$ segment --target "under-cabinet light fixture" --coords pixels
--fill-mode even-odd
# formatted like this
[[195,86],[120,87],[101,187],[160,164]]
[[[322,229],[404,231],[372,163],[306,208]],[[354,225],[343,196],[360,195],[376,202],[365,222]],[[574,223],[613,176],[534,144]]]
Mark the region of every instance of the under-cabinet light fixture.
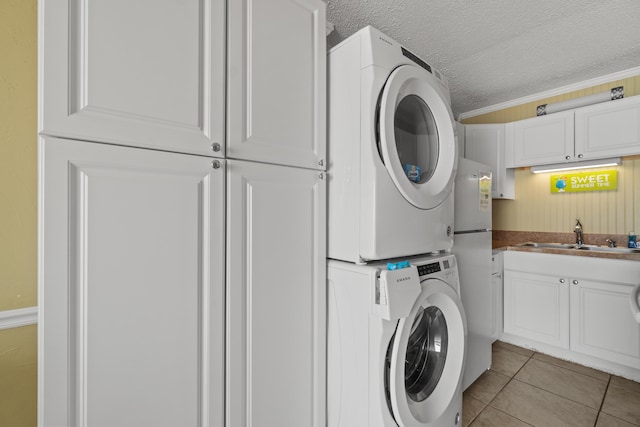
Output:
[[531,172],[534,173],[555,172],[560,171],[602,167],[617,166],[621,165],[621,158],[611,158],[595,160],[589,160],[570,163],[551,164],[547,165],[533,166],[531,168]]

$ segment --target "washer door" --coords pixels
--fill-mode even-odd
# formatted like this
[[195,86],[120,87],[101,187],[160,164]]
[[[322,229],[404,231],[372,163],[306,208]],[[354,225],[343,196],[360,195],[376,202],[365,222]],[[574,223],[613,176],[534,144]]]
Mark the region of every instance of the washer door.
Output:
[[422,291],[409,316],[400,320],[390,349],[389,366],[389,399],[392,407],[393,415],[399,425],[403,427],[423,427],[437,421],[449,406],[460,383],[463,372],[465,344],[465,318],[461,301],[453,289],[440,279],[428,279],[422,283]]
[[377,127],[378,148],[386,168],[397,188],[408,202],[420,209],[431,209],[437,207],[450,193],[454,181],[457,158],[453,115],[449,106],[436,89],[437,80],[427,71],[413,65],[401,65],[390,74],[381,93],[376,120]]

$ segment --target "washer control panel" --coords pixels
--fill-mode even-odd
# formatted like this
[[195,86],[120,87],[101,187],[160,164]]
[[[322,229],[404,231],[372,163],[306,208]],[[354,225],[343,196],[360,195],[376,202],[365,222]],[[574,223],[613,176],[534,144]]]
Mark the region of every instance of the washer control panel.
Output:
[[[417,266],[419,276],[421,277],[427,275],[435,273],[442,271],[441,263],[439,262],[433,262],[435,263],[431,263]],[[445,260],[446,264],[445,269],[449,268],[448,263],[449,265],[448,260]]]

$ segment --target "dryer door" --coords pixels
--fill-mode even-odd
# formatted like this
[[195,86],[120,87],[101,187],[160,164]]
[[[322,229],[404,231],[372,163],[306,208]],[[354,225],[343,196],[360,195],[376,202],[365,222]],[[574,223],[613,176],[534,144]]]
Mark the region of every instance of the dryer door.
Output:
[[387,362],[389,371],[388,381],[389,393],[388,398],[391,404],[393,415],[400,426],[407,427],[412,426],[439,425],[443,422],[440,418],[448,407],[460,385],[463,372],[466,340],[465,333],[466,322],[461,302],[455,291],[447,284],[439,279],[428,279],[422,283],[422,292],[413,307],[409,316],[399,321]]
[[457,153],[453,115],[448,103],[437,89],[440,84],[427,70],[411,65],[401,65],[390,74],[381,93],[376,117],[378,146],[384,164],[399,191],[409,203],[421,209],[431,209],[437,207],[449,194],[452,188],[457,164]]

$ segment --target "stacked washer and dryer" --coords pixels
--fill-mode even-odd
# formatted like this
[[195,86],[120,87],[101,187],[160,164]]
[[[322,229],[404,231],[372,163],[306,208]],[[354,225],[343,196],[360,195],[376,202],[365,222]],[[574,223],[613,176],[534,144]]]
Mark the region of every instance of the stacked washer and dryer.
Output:
[[374,28],[366,27],[331,50],[328,57],[328,136],[329,140],[328,189],[328,282],[328,426],[333,427],[376,426],[425,427],[461,425],[462,384],[467,336],[466,316],[461,301],[456,257],[449,253],[453,245],[454,198],[453,191],[457,165],[457,141],[447,82],[444,76],[406,49]]

